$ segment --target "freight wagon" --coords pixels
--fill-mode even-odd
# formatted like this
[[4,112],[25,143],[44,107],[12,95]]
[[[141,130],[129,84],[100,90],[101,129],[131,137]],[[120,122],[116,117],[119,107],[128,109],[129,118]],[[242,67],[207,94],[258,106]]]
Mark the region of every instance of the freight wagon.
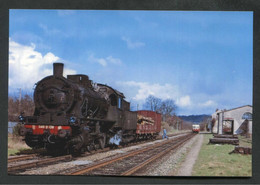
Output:
[[138,138],[142,138],[147,139],[151,138],[154,139],[159,133],[161,129],[161,114],[153,111],[143,110],[139,110],[141,111],[137,111],[138,117],[136,132]]

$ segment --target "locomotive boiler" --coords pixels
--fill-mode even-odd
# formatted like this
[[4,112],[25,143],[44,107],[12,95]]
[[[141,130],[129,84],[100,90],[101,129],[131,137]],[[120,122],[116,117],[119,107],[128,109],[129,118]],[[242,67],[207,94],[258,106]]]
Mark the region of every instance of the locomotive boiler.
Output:
[[45,148],[50,152],[67,152],[71,153],[102,148],[108,144],[113,144],[117,139],[122,143],[127,143],[135,139],[137,123],[137,112],[130,111],[130,103],[124,100],[124,94],[104,84],[95,84],[89,79],[87,75],[68,75],[66,79],[63,75],[63,70],[64,64],[60,63],[53,63],[53,75],[45,77],[37,83],[34,92],[35,110],[33,116],[25,116],[21,114],[19,118],[23,125],[20,129],[19,134],[23,136],[27,145],[33,148]]

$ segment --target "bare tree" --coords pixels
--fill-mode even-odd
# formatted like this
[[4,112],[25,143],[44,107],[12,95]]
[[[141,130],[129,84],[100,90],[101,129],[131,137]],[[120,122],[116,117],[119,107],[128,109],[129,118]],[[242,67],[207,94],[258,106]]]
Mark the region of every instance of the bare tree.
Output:
[[19,110],[19,100],[16,98],[9,97],[8,100],[8,119],[11,121],[13,121],[18,117],[19,113],[18,114]]
[[177,108],[177,106],[176,106],[174,101],[170,99],[165,99],[167,100],[162,101],[160,108],[160,112],[163,114],[163,118],[165,121],[167,117],[169,117],[174,116]]
[[8,117],[9,121],[17,121],[18,117],[21,113],[22,112],[24,112],[25,115],[33,115],[34,109],[34,102],[32,97],[27,94],[24,95],[24,96],[18,99],[18,98],[13,97],[9,97],[8,100]]
[[161,107],[162,100],[154,96],[151,95],[146,98],[144,106],[149,110],[156,111],[160,111],[160,107]]
[[206,116],[200,124],[200,128],[201,130],[205,130],[209,131],[209,122],[210,122],[209,118],[206,118]]
[[27,94],[25,94],[23,98],[21,100],[21,111],[23,111],[25,115],[32,115],[34,112],[34,102],[32,98],[32,97]]
[[154,96],[150,95],[145,101],[144,107],[149,110],[156,111],[162,114],[162,120],[168,123],[169,125],[178,129],[181,129],[182,127],[182,120],[178,117],[176,115],[176,111],[177,107],[174,101],[175,100],[167,99],[163,101],[160,99]]
[[182,123],[182,129],[185,130],[191,130],[192,128],[192,122],[184,121]]
[[216,119],[214,117],[211,121],[211,133],[213,133],[213,129],[215,125],[216,121]]
[[167,115],[165,120],[168,124],[176,129],[181,130],[182,128],[183,120],[178,117],[179,116],[173,115],[169,115],[168,117]]

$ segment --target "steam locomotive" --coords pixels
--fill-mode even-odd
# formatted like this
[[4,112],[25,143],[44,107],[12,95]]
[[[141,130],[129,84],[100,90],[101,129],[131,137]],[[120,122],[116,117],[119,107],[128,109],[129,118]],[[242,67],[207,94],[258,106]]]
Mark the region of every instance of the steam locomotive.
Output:
[[34,92],[35,110],[33,116],[25,116],[21,114],[19,117],[22,126],[19,131],[20,135],[23,136],[27,145],[33,148],[46,148],[49,152],[54,153],[64,152],[71,153],[77,153],[87,150],[91,150],[99,148],[103,149],[106,145],[113,144],[125,144],[141,138],[153,138],[160,132],[161,122],[160,114],[150,111],[140,111],[140,114],[148,113],[154,120],[152,127],[138,125],[137,116],[138,112],[130,111],[130,103],[126,101],[124,95],[120,92],[104,84],[95,84],[85,75],[80,74],[74,75],[67,75],[67,78],[63,77],[63,63],[53,63],[53,75],[45,77],[37,83]]

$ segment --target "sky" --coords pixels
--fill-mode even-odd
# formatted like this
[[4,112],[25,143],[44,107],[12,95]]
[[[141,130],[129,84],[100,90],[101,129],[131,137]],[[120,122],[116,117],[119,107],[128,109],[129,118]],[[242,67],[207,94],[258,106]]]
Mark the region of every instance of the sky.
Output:
[[32,95],[34,84],[47,75],[52,75],[52,62],[62,62],[65,66],[64,77],[68,74],[86,74],[93,82],[106,84],[124,93],[126,100],[130,102],[132,106],[141,109],[146,99],[150,94],[163,100],[168,99],[174,100],[177,106],[177,115],[212,114],[217,109],[228,109],[245,105],[252,105],[253,71],[253,12],[209,11],[132,11],[110,10],[10,10],[9,29],[9,95],[18,94],[18,88]]

